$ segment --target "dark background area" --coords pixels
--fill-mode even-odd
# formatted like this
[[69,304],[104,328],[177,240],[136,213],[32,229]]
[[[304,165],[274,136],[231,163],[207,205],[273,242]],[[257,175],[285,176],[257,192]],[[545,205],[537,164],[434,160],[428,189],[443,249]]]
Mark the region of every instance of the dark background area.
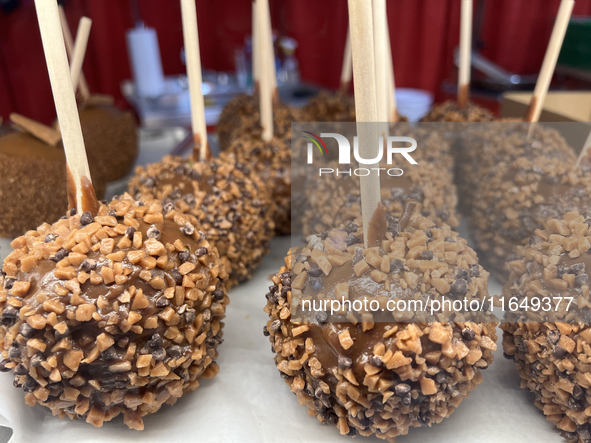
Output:
[[[388,14],[397,86],[425,89],[435,93],[438,100],[446,98],[441,92],[441,81],[455,77],[451,53],[458,43],[460,0],[388,0]],[[55,115],[36,17],[33,0],[21,0],[19,7],[10,13],[0,12],[0,115],[6,119],[10,112],[17,112],[49,124]],[[299,44],[297,54],[303,81],[334,89],[338,84],[347,25],[347,0],[270,0],[273,28],[277,34],[295,38]],[[482,38],[482,54],[506,69],[519,74],[535,74],[540,67],[560,0],[486,0]],[[81,15],[89,16],[93,22],[84,68],[92,92],[115,95],[118,104],[126,105],[120,93],[120,81],[131,77],[124,32],[134,26],[128,0],[64,0],[64,6],[74,35]],[[251,0],[197,0],[202,61],[204,69],[234,71],[234,51],[243,45],[245,37],[251,33]],[[182,45],[180,3],[174,0],[139,0],[140,13],[146,25],[157,30],[165,75],[172,75],[186,72],[179,55]],[[591,0],[577,0],[573,15],[591,15]]]

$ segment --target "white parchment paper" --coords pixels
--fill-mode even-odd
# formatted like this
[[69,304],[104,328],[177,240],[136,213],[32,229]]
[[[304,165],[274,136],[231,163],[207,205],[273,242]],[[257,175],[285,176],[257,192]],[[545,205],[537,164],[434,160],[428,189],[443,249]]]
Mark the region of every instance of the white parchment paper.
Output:
[[[252,281],[235,288],[230,293],[231,300],[225,321],[224,342],[220,347],[220,373],[213,380],[204,380],[198,390],[182,398],[173,406],[165,406],[158,413],[145,417],[145,430],[141,432],[129,430],[118,418],[100,428],[95,428],[83,421],[60,420],[52,416],[49,410],[38,405],[32,408],[24,404],[22,390],[13,388],[11,374],[0,374],[0,425],[11,427],[14,432],[10,443],[149,442],[167,443],[204,442],[345,442],[351,438],[340,435],[336,427],[323,426],[316,418],[308,416],[306,408],[301,406],[280,377],[273,361],[270,342],[261,332],[267,320],[263,310],[266,301],[264,296],[270,285],[269,276],[278,270],[290,245],[289,237],[273,239],[271,252]],[[564,442],[555,429],[533,405],[533,396],[519,387],[520,380],[512,362],[503,358],[500,348],[496,353],[494,363],[483,374],[484,380],[448,419],[430,428],[411,429],[409,435],[397,438],[399,443],[464,442]],[[500,284],[491,281],[490,293],[500,293]],[[382,442],[376,438],[358,437],[355,441]],[[9,252],[2,246],[2,257]]]

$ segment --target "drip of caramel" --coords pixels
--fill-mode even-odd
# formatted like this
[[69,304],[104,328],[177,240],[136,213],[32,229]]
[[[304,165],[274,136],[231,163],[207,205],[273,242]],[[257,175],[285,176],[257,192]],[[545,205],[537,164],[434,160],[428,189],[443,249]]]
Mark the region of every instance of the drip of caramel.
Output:
[[[92,183],[88,177],[82,175],[81,180],[81,212],[89,212],[94,216],[98,214],[100,205],[98,200]],[[67,166],[67,186],[68,208],[71,209],[77,207],[76,189],[74,178],[68,165]]]
[[386,217],[386,212],[385,208],[381,202],[379,202],[378,205],[373,214],[368,228],[368,241],[367,245],[369,248],[377,246],[380,246],[381,241],[385,238],[385,233],[386,235],[388,225]]
[[405,203],[402,214],[399,221],[401,231],[405,229],[410,220],[413,213],[418,203],[415,199],[408,199]]

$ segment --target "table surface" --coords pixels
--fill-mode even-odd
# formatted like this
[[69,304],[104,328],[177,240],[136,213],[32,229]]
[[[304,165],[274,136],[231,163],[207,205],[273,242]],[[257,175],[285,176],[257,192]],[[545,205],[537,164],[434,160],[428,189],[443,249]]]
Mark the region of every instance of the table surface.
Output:
[[[146,430],[141,433],[127,430],[119,419],[96,430],[81,421],[57,420],[43,407],[30,408],[22,404],[22,394],[12,388],[9,374],[0,374],[0,423],[3,409],[6,416],[14,409],[13,420],[19,431],[14,433],[11,443],[36,442],[42,434],[44,443],[60,443],[96,441],[103,443],[125,441],[155,442],[162,443],[182,441],[263,442],[347,442],[346,437],[340,436],[335,427],[322,426],[315,418],[310,417],[278,375],[274,365],[269,340],[261,334],[267,318],[263,311],[265,303],[264,295],[270,285],[269,277],[278,270],[290,245],[290,237],[278,237],[271,242],[271,251],[252,280],[231,290],[224,331],[224,339],[218,360],[221,370],[216,379],[204,381],[198,392],[184,396],[174,407],[166,406],[159,412],[145,418]],[[495,353],[495,361],[483,374],[484,380],[448,419],[430,428],[411,429],[410,435],[398,437],[398,443],[461,442],[522,442],[528,439],[539,443],[564,441],[555,429],[533,405],[533,395],[519,387],[520,381],[512,361],[503,358],[499,331],[498,349]],[[156,161],[173,145],[183,138],[184,133],[162,134],[143,134],[139,163]],[[12,430],[0,427],[0,443],[6,443],[10,438]],[[0,259],[10,251],[8,240],[0,240]],[[491,294],[499,294],[501,285],[492,279],[488,288]],[[126,188],[124,181],[112,185],[110,194],[119,193]],[[357,438],[362,442],[375,443],[383,441],[376,438]],[[459,230],[461,235],[468,235],[463,224]],[[2,402],[16,402],[8,405]]]

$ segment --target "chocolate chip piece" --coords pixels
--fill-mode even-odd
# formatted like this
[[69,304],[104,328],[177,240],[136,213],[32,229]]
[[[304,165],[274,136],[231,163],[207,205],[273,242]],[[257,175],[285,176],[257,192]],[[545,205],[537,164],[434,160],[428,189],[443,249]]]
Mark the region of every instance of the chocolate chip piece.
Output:
[[206,255],[208,251],[207,252],[207,248],[203,247],[200,247],[195,250],[195,256],[200,257]]
[[134,227],[130,226],[128,226],[124,234],[125,237],[131,240],[132,240],[134,235],[136,231]]
[[579,275],[585,272],[586,271],[586,267],[585,263],[576,263],[572,265],[571,265],[570,269],[575,275]]
[[20,334],[25,338],[31,338],[35,332],[35,329],[31,327],[28,323],[23,323],[19,328],[19,334]]
[[322,288],[322,282],[320,278],[311,277],[309,280],[309,282],[312,286],[312,288],[316,291],[320,291]]
[[373,355],[369,357],[369,363],[373,366],[377,368],[382,368],[384,365],[384,363],[381,357],[374,355]]
[[161,308],[169,306],[170,304],[169,300],[163,295],[164,296],[159,297],[156,302],[155,304],[157,308],[158,307]]
[[93,222],[94,220],[93,216],[92,215],[89,211],[85,211],[81,216],[80,218],[80,222],[82,226],[85,226]]
[[176,284],[180,285],[181,283],[182,285],[183,278],[182,274],[176,269],[172,269],[171,271],[171,275],[173,278]]
[[350,234],[347,238],[345,242],[347,246],[351,246],[355,244],[358,244],[362,242],[361,239],[357,236],[353,234]]
[[552,330],[547,333],[548,338],[548,341],[553,345],[554,345],[559,342],[560,338],[560,332],[557,330]]
[[116,351],[113,347],[111,347],[101,352],[101,358],[106,361],[112,361],[118,359],[118,355]]
[[186,323],[191,324],[195,321],[196,317],[196,310],[194,309],[187,309],[185,312],[185,321]]
[[180,229],[182,233],[188,236],[190,236],[194,234],[195,232],[195,228],[192,224],[187,222],[184,226]]
[[96,261],[92,259],[84,259],[82,263],[80,265],[79,270],[83,272],[88,272],[96,268]]
[[10,278],[5,278],[4,283],[4,288],[8,290],[12,289],[13,286],[16,281],[16,279]]
[[574,385],[573,390],[572,396],[577,400],[581,400],[584,396],[585,395],[585,391],[578,385]]
[[169,355],[174,358],[178,358],[182,356],[183,354],[182,348],[181,347],[177,345],[174,345],[170,347],[167,349]]
[[394,389],[396,395],[400,397],[403,397],[410,393],[411,389],[410,385],[409,385],[405,383],[401,383],[397,385],[396,385]]
[[454,274],[454,278],[457,279],[462,279],[468,281],[469,281],[470,278],[468,269],[461,268],[459,268],[455,270]]
[[296,255],[296,262],[302,262],[306,261],[307,257],[307,256],[303,254],[300,254]]
[[348,232],[346,233],[351,234],[357,231],[358,229],[358,225],[354,223],[350,223],[345,229],[345,232]]
[[325,323],[328,319],[328,313],[324,311],[319,311],[315,313],[315,318],[318,323],[321,324]]
[[21,376],[28,374],[28,370],[26,366],[23,364],[19,364],[13,369],[13,373],[16,375]]
[[314,264],[312,265],[311,265],[307,272],[310,277],[319,277],[324,276],[324,273],[318,265]]
[[44,243],[50,243],[55,241],[58,237],[56,234],[52,233],[45,235]]
[[163,340],[159,333],[155,333],[157,334],[152,335],[151,339],[149,340],[147,344],[151,347],[158,348],[162,346],[163,344]]
[[184,263],[190,260],[190,253],[187,251],[183,251],[178,254],[181,263]]
[[75,208],[71,208],[68,212],[68,214],[70,217],[76,215],[77,212]]
[[540,243],[544,240],[540,237],[536,235],[532,235],[529,239],[529,245],[532,246]]
[[8,355],[8,357],[11,359],[16,359],[20,357],[21,355],[21,351],[18,345],[14,344],[9,348]]
[[450,237],[445,237],[444,240],[446,242],[456,243],[456,240]]
[[421,251],[420,253],[420,256],[421,260],[433,260],[434,256],[433,251],[429,250],[425,251]]
[[505,358],[509,360],[513,360],[514,358],[514,356],[503,352],[504,359]]
[[475,331],[467,327],[462,330],[462,338],[465,340],[469,341],[474,340],[475,336]]
[[361,250],[357,250],[352,260],[352,264],[354,265],[364,259],[364,256]]
[[399,273],[403,271],[404,269],[404,264],[402,260],[398,259],[395,259],[390,262],[390,272],[395,273]]
[[462,279],[458,279],[452,284],[451,289],[450,291],[452,295],[457,296],[464,296],[466,293],[468,288],[467,283],[466,281]]
[[24,391],[28,393],[32,393],[37,387],[38,385],[34,378],[29,375],[28,375],[22,387]]
[[570,270],[570,268],[565,266],[558,266],[557,269],[557,276],[558,278],[562,278],[565,274],[571,273]]
[[147,232],[147,236],[148,238],[152,238],[157,240],[160,239],[161,235],[161,232],[154,223],[148,228]]
[[33,355],[30,360],[30,365],[35,368],[41,366],[44,360],[42,354],[38,354],[40,353]]
[[351,367],[353,363],[352,359],[341,354],[339,354],[337,359],[339,368],[345,370],[351,368]]
[[269,327],[270,330],[274,332],[276,332],[280,330],[281,328],[281,323],[279,319],[275,319],[277,320],[272,321]]
[[11,368],[7,368],[6,365],[12,362],[8,359],[5,359],[0,362],[0,373],[3,372],[9,372]]
[[50,260],[56,262],[56,263],[62,260],[69,255],[69,254],[68,250],[64,248],[60,248],[55,254],[54,256],[50,257]]
[[421,424],[421,425],[428,426],[430,422],[430,420],[428,412],[424,411],[426,412],[421,411],[420,413],[419,411],[418,419]]
[[224,291],[221,289],[216,289],[216,290],[212,292],[212,294],[216,300],[223,300],[224,296]]
[[263,329],[263,335],[266,336],[270,336],[270,332],[268,330],[267,326],[264,326]]
[[480,270],[479,265],[473,264],[475,265],[471,265],[469,273],[470,273],[470,276],[475,278],[480,276]]
[[563,359],[568,353],[565,349],[560,346],[555,346],[552,354],[555,359]]
[[574,280],[575,285],[576,287],[580,287],[584,285],[589,285],[589,279],[588,274],[584,273],[577,275]]
[[440,372],[436,374],[435,379],[438,382],[436,383],[442,384],[447,382],[447,373],[443,372]]
[[166,352],[164,348],[158,348],[153,352],[152,357],[153,357],[155,361],[161,361],[165,359],[166,357]]
[[4,310],[0,316],[0,324],[5,325],[10,325],[14,323],[15,322],[18,315],[18,312],[15,308],[9,307]]
[[174,209],[174,205],[173,203],[169,201],[163,205],[163,210],[166,214]]

